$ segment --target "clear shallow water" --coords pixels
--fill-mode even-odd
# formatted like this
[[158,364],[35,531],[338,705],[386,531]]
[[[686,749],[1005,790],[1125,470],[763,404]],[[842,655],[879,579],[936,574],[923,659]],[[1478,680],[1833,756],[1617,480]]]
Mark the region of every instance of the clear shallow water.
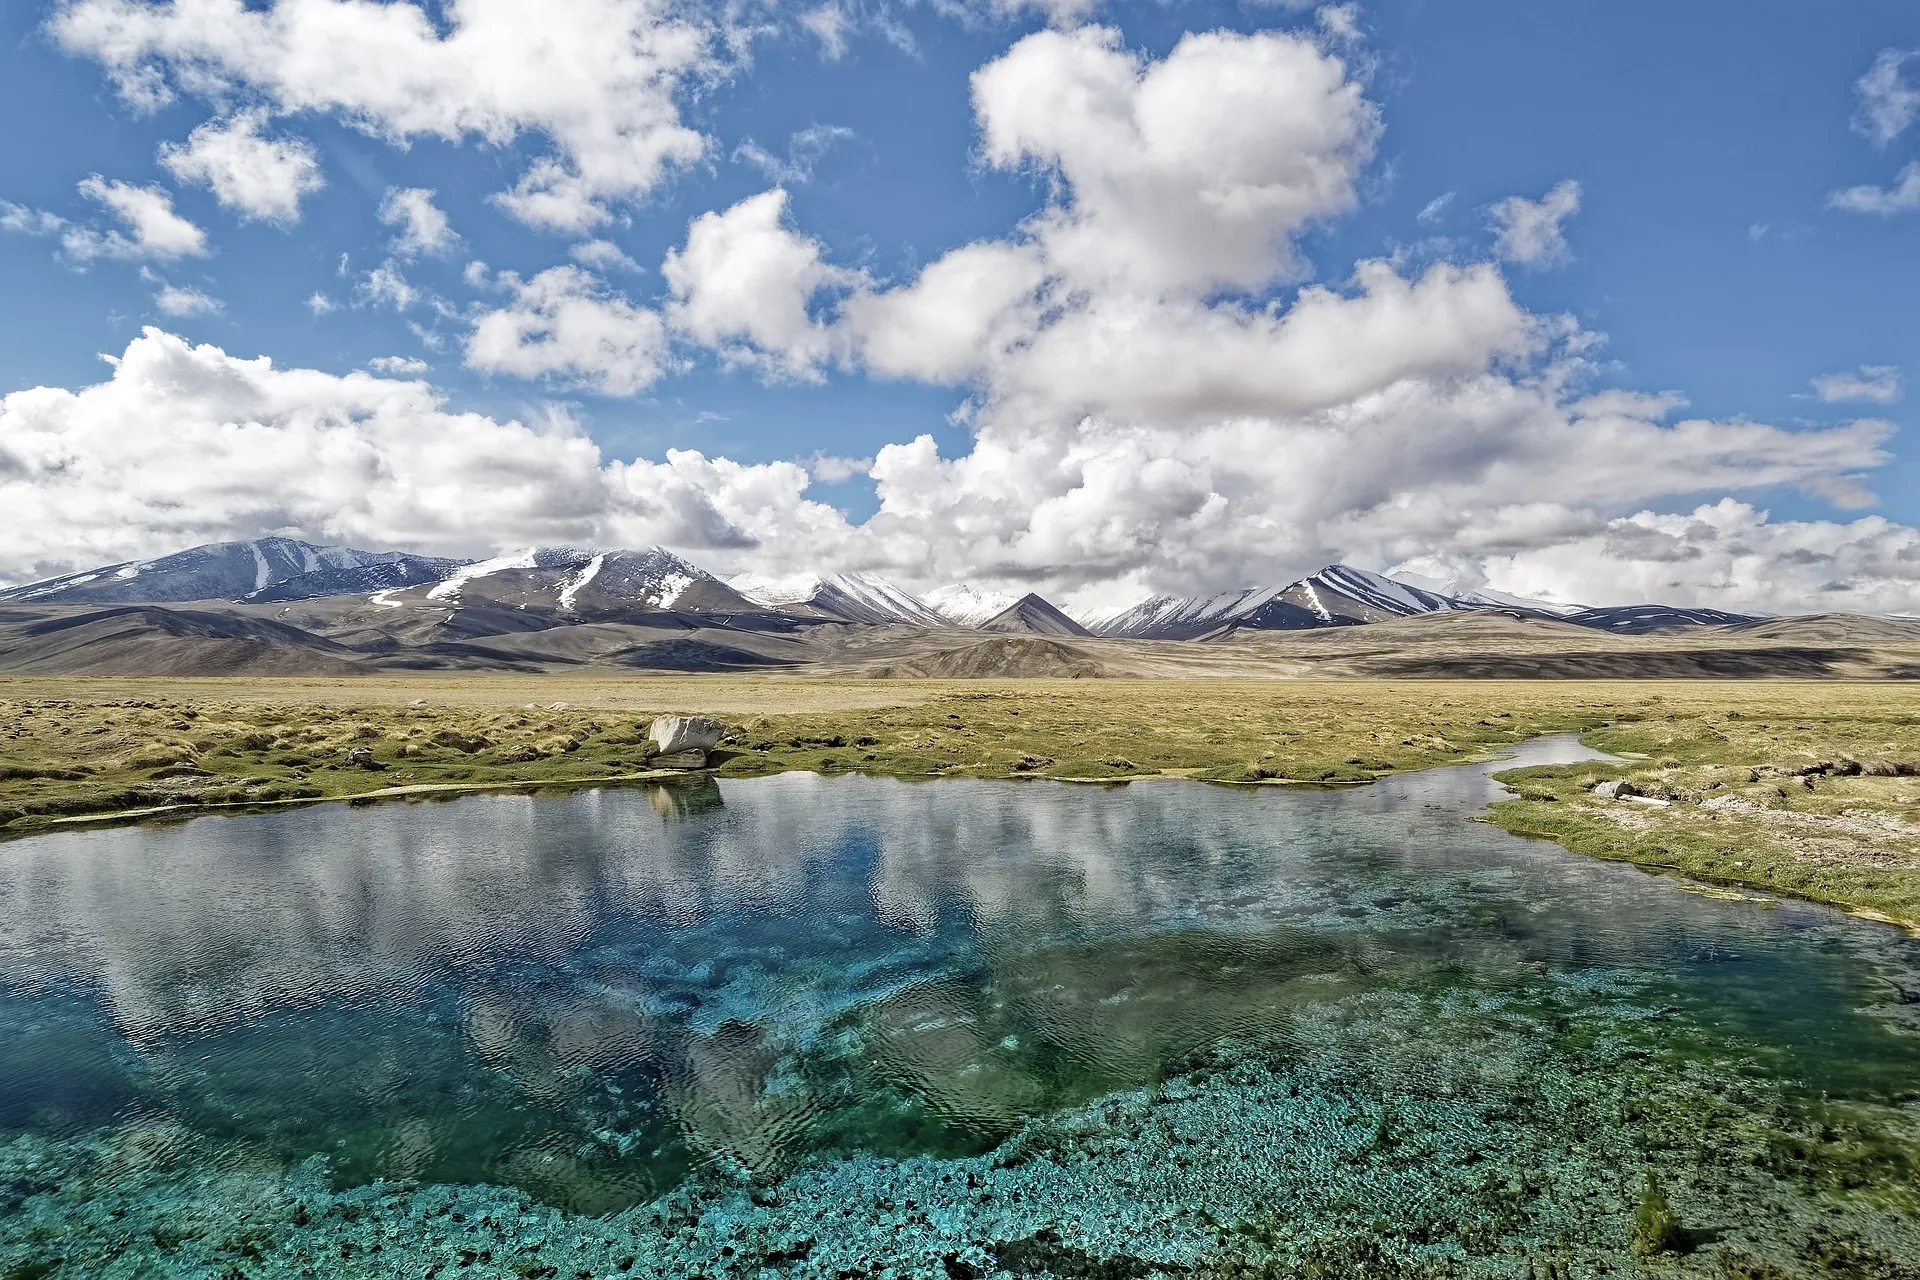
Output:
[[[46,835],[0,845],[0,1136],[37,1175],[15,1175],[13,1226],[40,1225],[0,1261],[82,1253],[103,1229],[62,1200],[103,1161],[177,1191],[187,1174],[321,1179],[307,1200],[364,1184],[517,1188],[543,1209],[663,1223],[660,1198],[851,1177],[888,1159],[889,1176],[1030,1178],[1036,1142],[1071,1194],[1098,1194],[1107,1217],[1074,1229],[1138,1243],[1147,1194],[1116,1195],[1123,1176],[1083,1127],[1141,1140],[1112,1100],[1182,1098],[1241,1139],[1309,1093],[1381,1139],[1364,1159],[1390,1161],[1392,1116],[1494,1087],[1454,1083],[1463,1063],[1502,1056],[1503,1088],[1609,1087],[1653,1056],[1674,1081],[1699,1068],[1744,1082],[1754,1112],[1860,1103],[1894,1142],[1920,1088],[1920,1042],[1896,993],[1920,964],[1920,945],[1807,904],[1731,902],[1516,838],[1470,818],[1503,794],[1489,770],[1583,757],[1571,740],[1541,740],[1509,764],[1439,770],[1340,791],[890,780],[799,774],[658,788],[313,809]],[[1647,1105],[1610,1100],[1606,1132],[1529,1138],[1594,1148],[1592,1165],[1620,1174],[1618,1152],[1647,1149]],[[1286,1156],[1234,1153],[1218,1137],[1203,1144],[1219,1178],[1321,1156],[1332,1139],[1296,1140]],[[169,1228],[149,1230],[115,1258],[185,1259]],[[1484,1153],[1449,1154],[1467,1122],[1439,1118],[1427,1163],[1452,1167]],[[1155,1194],[1210,1221],[1231,1193],[1188,1189]],[[293,1248],[278,1236],[233,1263],[270,1269]],[[1757,1165],[1770,1179],[1826,1158],[1811,1148]],[[1165,1249],[1193,1256],[1192,1223],[1165,1227]],[[1848,1208],[1841,1217],[1898,1235],[1900,1221]],[[1054,1219],[1016,1214],[992,1228],[1003,1237]],[[215,1203],[266,1194],[253,1189],[196,1192]],[[1481,1051],[1462,1030],[1494,1011]],[[925,1228],[964,1241],[968,1221]],[[1899,1161],[1859,1176],[1904,1178]]]

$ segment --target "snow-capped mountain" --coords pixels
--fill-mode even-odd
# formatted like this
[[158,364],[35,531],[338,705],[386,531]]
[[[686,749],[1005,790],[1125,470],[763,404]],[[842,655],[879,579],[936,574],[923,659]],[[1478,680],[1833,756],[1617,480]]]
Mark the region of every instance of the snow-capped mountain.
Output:
[[1426,592],[1448,597],[1467,604],[1499,609],[1516,609],[1558,616],[1566,616],[1580,612],[1589,606],[1514,595],[1483,586],[1468,587],[1461,579],[1442,579],[1405,571],[1396,571],[1385,576]]
[[1480,607],[1352,566],[1336,564],[1282,587],[1252,589],[1201,598],[1156,597],[1103,620],[1092,628],[1094,635],[1166,639],[1189,639],[1228,627],[1258,630],[1291,630],[1370,623],[1423,614]]
[[968,583],[958,583],[935,589],[924,594],[923,600],[954,625],[968,628],[977,627],[1016,605],[1019,598],[1009,593],[980,588]]
[[469,562],[461,560],[408,556],[400,559],[350,568],[326,567],[277,581],[238,597],[244,603],[286,602],[344,595],[357,595],[396,590],[440,581]]
[[1151,597],[1119,613],[1088,621],[1088,627],[1094,634],[1103,636],[1180,639],[1203,634],[1255,610],[1277,597],[1284,588],[1263,588],[1224,593],[1211,597],[1185,598],[1167,595]]
[[1091,634],[1087,629],[1039,595],[1029,593],[998,614],[978,624],[978,630],[1011,633],[1083,637]]
[[774,609],[873,625],[903,624],[929,628],[945,628],[952,624],[928,603],[882,576],[868,573],[842,573],[823,578],[811,574],[783,578],[747,573],[732,575],[725,581],[748,599]]
[[[114,564],[0,591],[0,601],[46,603],[168,603],[249,598],[295,599],[321,595],[365,593],[388,586],[439,580],[465,562],[396,552],[373,552],[340,546],[317,545],[282,536],[247,541],[207,544],[152,560]],[[303,580],[307,584],[288,595],[265,595],[277,586]]]
[[710,613],[754,612],[758,607],[720,579],[659,546],[638,550],[555,547],[529,548],[460,567],[434,585],[379,593],[379,603],[396,606],[414,604],[466,608],[493,606],[566,613],[583,617],[610,616],[628,612],[670,610]]

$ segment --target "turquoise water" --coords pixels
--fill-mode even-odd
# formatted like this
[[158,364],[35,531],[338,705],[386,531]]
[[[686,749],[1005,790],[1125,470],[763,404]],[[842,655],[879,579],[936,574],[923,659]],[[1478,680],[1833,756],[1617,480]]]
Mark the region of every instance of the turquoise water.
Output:
[[[1649,1172],[1672,1200],[1689,1249],[1657,1265],[1707,1274],[1908,1276],[1920,1254],[1913,1181],[1920,1047],[1920,943],[1815,906],[1724,901],[1627,867],[1589,862],[1472,820],[1501,790],[1487,775],[1502,766],[1450,768],[1337,791],[869,779],[805,774],[651,788],[310,809],[34,836],[0,848],[0,1275],[233,1275],[1152,1274],[1157,1266],[1226,1275],[1507,1275],[1634,1266],[1630,1221]],[[1528,743],[1515,765],[1580,758],[1577,743]]]

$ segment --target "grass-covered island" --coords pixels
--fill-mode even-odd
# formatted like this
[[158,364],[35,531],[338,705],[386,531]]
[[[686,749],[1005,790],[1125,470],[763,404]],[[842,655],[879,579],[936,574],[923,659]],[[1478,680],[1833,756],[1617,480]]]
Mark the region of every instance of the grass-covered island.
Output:
[[[1920,684],[1817,682],[1296,682],[1240,679],[927,681],[766,678],[464,677],[277,680],[15,678],[0,684],[0,829],[14,835],[82,818],[496,786],[567,785],[651,776],[646,726],[661,711],[712,713],[729,726],[713,768],[725,778],[799,769],[919,778],[996,777],[1108,782],[1173,777],[1236,785],[1356,784],[1394,772],[1491,757],[1531,735],[1574,730],[1621,762],[1519,770],[1507,776],[1518,794],[1489,817],[1515,833],[1546,837],[1582,853],[1683,872],[1712,883],[1797,895],[1916,926],[1920,913]],[[1637,797],[1602,801],[1593,784],[1623,777]]]

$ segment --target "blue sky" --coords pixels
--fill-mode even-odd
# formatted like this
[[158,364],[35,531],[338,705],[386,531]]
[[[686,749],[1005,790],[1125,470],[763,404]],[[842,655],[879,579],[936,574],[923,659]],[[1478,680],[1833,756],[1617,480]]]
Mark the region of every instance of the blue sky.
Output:
[[[405,132],[339,106],[300,107],[276,72],[229,62],[218,92],[193,83],[193,57],[156,42],[139,61],[175,87],[170,103],[143,110],[115,90],[113,53],[48,22],[144,11],[188,25],[170,2],[78,0],[8,6],[0,18],[0,107],[9,118],[0,188],[18,230],[0,234],[0,390],[92,387],[149,324],[237,359],[342,377],[382,356],[420,360],[440,413],[532,422],[562,413],[613,462],[661,463],[671,449],[751,467],[830,456],[863,462],[922,437],[978,474],[944,474],[920,461],[820,467],[755,512],[701,480],[702,516],[673,525],[661,494],[555,512],[495,530],[447,517],[330,518],[323,490],[294,503],[223,498],[194,513],[188,477],[148,496],[124,473],[61,494],[72,467],[20,481],[65,523],[0,568],[14,578],[208,535],[294,529],[311,536],[477,551],[556,528],[599,540],[655,532],[699,560],[773,571],[870,567],[924,587],[959,578],[1037,584],[1094,602],[1183,587],[1224,590],[1336,555],[1572,597],[1610,593],[1752,607],[1915,607],[1906,534],[1856,523],[1920,524],[1920,446],[1907,438],[1905,375],[1920,366],[1907,310],[1915,293],[1914,210],[1864,214],[1833,206],[1833,193],[1861,185],[1892,189],[1920,131],[1861,126],[1862,81],[1884,52],[1920,48],[1920,17],[1910,5],[1386,3],[1335,7],[1169,4],[1006,9],[922,5],[733,10],[593,0],[553,5],[553,21],[679,23],[708,41],[661,97],[703,152],[652,181],[602,196],[603,223],[566,232],[528,223],[493,199],[557,145],[530,113],[509,142]],[[1537,337],[1525,352],[1486,328],[1466,365],[1391,371],[1312,404],[1196,392],[1175,411],[1119,396],[1037,405],[1029,388],[1054,374],[983,365],[948,377],[902,372],[834,333],[848,296],[905,289],[943,255],[972,243],[1034,243],[1028,218],[1100,221],[1073,155],[1047,139],[995,160],[969,77],[1047,36],[1093,23],[1148,77],[1191,32],[1276,33],[1319,52],[1371,106],[1374,133],[1348,138],[1342,189],[1271,229],[1289,259],[1177,284],[1187,302],[1284,316],[1304,287],[1355,296],[1355,263],[1384,257],[1408,281],[1438,263],[1497,271],[1508,304],[1544,330],[1568,315],[1584,338]],[[827,354],[772,356],[764,335],[713,338],[676,319],[662,259],[688,245],[689,223],[778,186],[787,192],[782,233],[837,276],[812,280],[805,304]],[[510,308],[502,270],[529,281],[589,238],[612,241],[634,265],[594,265],[590,296],[669,316],[657,374],[608,378],[556,357],[485,360],[468,345],[481,314]],[[1463,422],[1461,379],[1496,376],[1562,407],[1609,388],[1686,398],[1617,437],[1647,480],[1598,483],[1539,463],[1547,448]],[[1317,489],[1352,487],[1352,504],[1287,515],[1287,470],[1233,470],[1248,416],[1274,425],[1264,452],[1326,461],[1325,417],[1406,395],[1407,376],[1448,385],[1368,444],[1457,433],[1429,487],[1419,472],[1315,479]],[[162,148],[250,106],[264,110],[262,133],[307,145],[324,185],[299,199],[297,220],[248,220],[160,160]],[[205,255],[74,254],[61,237],[118,224],[77,186],[89,177],[166,189],[176,213],[205,231]],[[429,189],[457,243],[397,259],[380,209],[391,189]],[[1539,202],[1570,181],[1579,195],[1532,262],[1501,249],[1500,201]],[[1120,468],[1180,467],[1183,478],[1148,498],[1096,491],[1094,455]],[[337,0],[258,0],[203,8],[194,38],[217,37],[222,13],[371,9]],[[1753,536],[1709,519],[1694,533],[1636,515],[1683,519],[1726,498],[1769,514]],[[993,480],[982,441],[1064,476],[1050,487]],[[218,490],[272,483],[247,459],[211,457],[202,483]],[[388,261],[426,301],[399,309],[370,295],[366,275]],[[1709,452],[1669,445],[1675,423],[1698,417],[1731,433]],[[163,286],[196,290],[219,309],[169,316],[154,301]],[[1813,380],[1845,372],[1870,385],[1868,398],[1822,399]],[[77,440],[18,406],[0,430]],[[1885,422],[1875,444],[1835,433],[1865,417]],[[471,17],[451,4],[429,14],[445,38]],[[991,504],[996,527],[982,533],[953,512]],[[1208,495],[1250,522],[1223,533]],[[936,520],[908,495],[945,486]],[[1253,88],[1247,112],[1295,110]],[[1060,268],[1045,288],[1095,290]],[[1141,187],[1100,158],[1101,181]],[[1088,446],[1087,415],[1117,434]],[[1576,413],[1558,426],[1596,448]],[[1452,516],[1386,519],[1427,504]],[[1143,432],[1167,443],[1124,454]],[[1503,471],[1538,473],[1532,493]],[[1037,53],[1023,74],[1055,76]]]

